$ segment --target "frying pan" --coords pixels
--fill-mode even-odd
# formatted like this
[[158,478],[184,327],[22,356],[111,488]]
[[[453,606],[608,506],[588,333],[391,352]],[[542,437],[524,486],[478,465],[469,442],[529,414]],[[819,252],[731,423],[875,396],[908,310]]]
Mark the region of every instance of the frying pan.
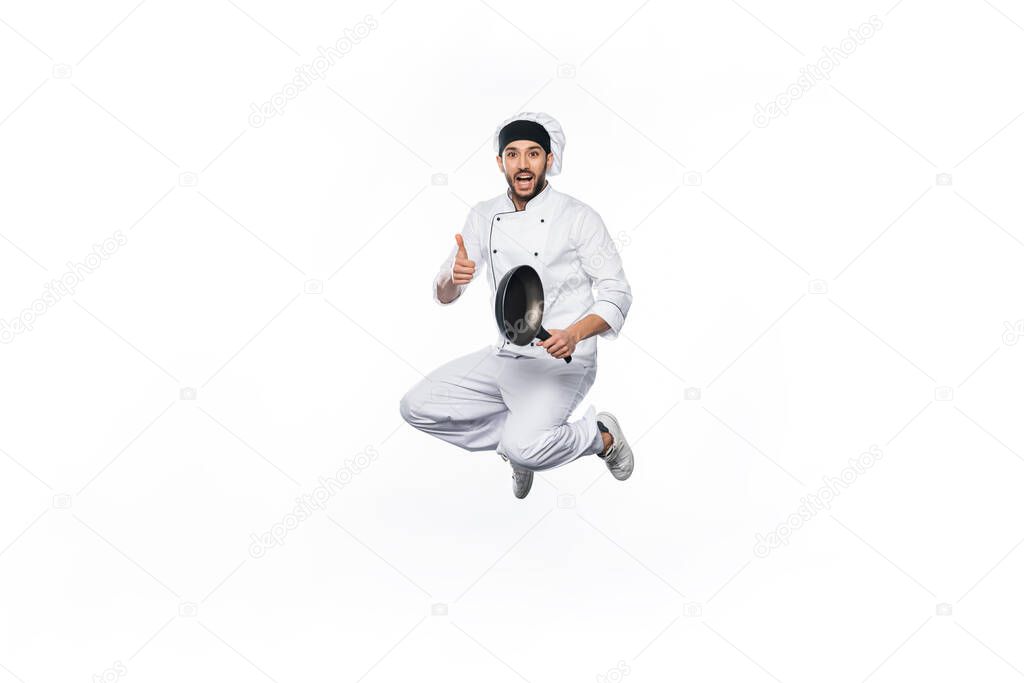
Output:
[[[496,289],[495,302],[495,317],[500,332],[512,343],[519,346],[525,346],[535,339],[546,340],[552,335],[542,326],[544,303],[543,284],[537,271],[529,265],[520,265],[510,269],[502,278]],[[565,363],[571,362],[571,356],[565,356]]]

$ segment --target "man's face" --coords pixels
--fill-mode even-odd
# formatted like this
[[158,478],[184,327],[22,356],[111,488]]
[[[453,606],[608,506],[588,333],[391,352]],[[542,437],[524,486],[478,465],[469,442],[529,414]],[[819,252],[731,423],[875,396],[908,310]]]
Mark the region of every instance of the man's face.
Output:
[[496,157],[497,164],[504,174],[511,192],[522,201],[527,201],[544,189],[546,172],[553,162],[553,154],[545,152],[539,144],[530,140],[511,141],[504,149],[501,156]]

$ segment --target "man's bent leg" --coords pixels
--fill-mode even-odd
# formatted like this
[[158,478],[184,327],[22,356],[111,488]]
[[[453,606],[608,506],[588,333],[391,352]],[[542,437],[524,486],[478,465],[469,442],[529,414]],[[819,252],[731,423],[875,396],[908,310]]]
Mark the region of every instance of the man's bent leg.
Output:
[[400,403],[401,416],[413,427],[469,451],[494,450],[497,446],[508,412],[498,387],[499,361],[494,355],[493,348],[488,346],[471,354],[455,359],[437,368],[404,395]]
[[604,447],[597,427],[595,410],[592,405],[581,418],[572,422],[565,421],[589,390],[596,377],[596,367],[574,361],[570,364],[545,358],[522,357],[511,361],[512,367],[502,374],[499,383],[503,397],[509,410],[497,451],[511,460],[516,466],[536,471],[560,466],[581,456],[600,452]]

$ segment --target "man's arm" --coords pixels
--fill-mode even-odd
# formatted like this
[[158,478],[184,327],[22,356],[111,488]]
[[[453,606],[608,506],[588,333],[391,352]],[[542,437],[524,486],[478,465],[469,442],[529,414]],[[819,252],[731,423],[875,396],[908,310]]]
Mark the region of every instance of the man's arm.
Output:
[[[450,304],[458,298],[469,284],[469,281],[459,284],[456,280],[456,261],[462,259],[469,259],[475,264],[470,281],[475,278],[483,264],[481,255],[482,251],[473,219],[474,210],[471,210],[465,221],[461,236],[463,241],[464,249],[457,244],[453,247],[448,257],[441,265],[439,271],[432,284],[432,292],[434,300],[439,304],[444,305]],[[465,274],[465,267],[459,268],[461,274]]]
[[[622,329],[633,299],[630,285],[626,277],[620,255],[600,216],[590,208],[584,212],[575,239],[575,244],[584,272],[590,277],[595,289],[595,302],[581,319],[571,327],[579,326],[578,331],[588,332],[581,340],[596,334],[613,341]],[[591,315],[599,318],[607,325],[602,329],[593,329],[594,323],[583,324]]]
[[458,286],[453,281],[453,265],[458,250],[458,246],[453,246],[449,256],[443,261],[435,278],[432,286],[434,299],[438,304],[446,305],[451,303],[460,296],[466,285]]
[[572,335],[575,343],[604,332],[611,328],[606,321],[598,315],[594,314],[588,314],[568,327],[566,331]]
[[441,304],[448,304],[452,302],[461,295],[461,290],[452,280],[450,274],[446,274],[446,276],[435,281],[435,299]]
[[547,350],[554,358],[563,358],[574,353],[576,345],[582,340],[609,330],[609,325],[604,319],[595,314],[588,314],[579,320],[563,330],[555,329],[549,330],[550,337],[538,344]]
[[632,302],[631,288],[626,278],[618,251],[599,215],[588,208],[570,235],[573,246],[577,250],[583,269],[596,289],[596,301],[582,317],[564,330],[550,329],[551,338],[540,343],[553,357],[562,358],[572,354],[580,341],[596,335],[612,340],[616,338],[623,325]]

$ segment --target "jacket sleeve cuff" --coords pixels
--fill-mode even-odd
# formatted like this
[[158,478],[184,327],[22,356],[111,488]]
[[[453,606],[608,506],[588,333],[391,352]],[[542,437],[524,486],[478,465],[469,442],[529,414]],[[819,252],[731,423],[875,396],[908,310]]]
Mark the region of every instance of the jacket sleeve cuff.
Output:
[[599,336],[608,340],[613,340],[617,338],[624,324],[625,317],[617,305],[607,300],[597,300],[586,313],[600,316],[609,325],[609,329],[599,333]]

